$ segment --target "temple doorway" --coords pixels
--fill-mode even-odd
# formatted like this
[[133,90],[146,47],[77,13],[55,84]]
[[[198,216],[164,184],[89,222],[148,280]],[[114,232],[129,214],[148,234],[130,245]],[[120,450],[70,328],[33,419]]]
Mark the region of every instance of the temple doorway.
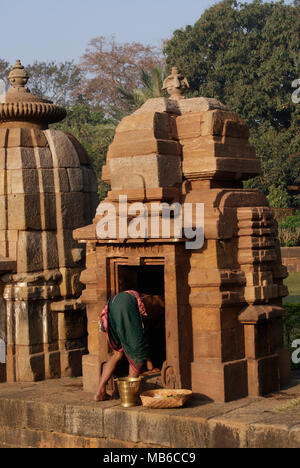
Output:
[[165,291],[164,280],[164,265],[146,265],[138,266],[118,265],[118,286],[119,292],[129,290],[135,290],[144,296],[144,303],[148,313],[148,317],[144,319],[145,333],[149,346],[150,356],[154,367],[161,369],[163,364],[166,359],[166,343],[165,320],[165,314],[164,295]]

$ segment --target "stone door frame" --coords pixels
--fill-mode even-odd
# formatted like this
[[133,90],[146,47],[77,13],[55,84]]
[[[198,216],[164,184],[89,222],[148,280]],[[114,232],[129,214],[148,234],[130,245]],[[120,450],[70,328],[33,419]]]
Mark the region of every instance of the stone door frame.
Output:
[[107,250],[106,261],[107,285],[107,298],[119,292],[119,266],[164,266],[165,321],[166,345],[166,360],[163,365],[162,372],[162,382],[165,387],[172,388],[181,388],[183,384],[188,385],[187,379],[182,377],[182,369],[189,367],[190,363],[186,359],[185,352],[181,353],[180,347],[182,340],[180,335],[183,331],[179,325],[182,321],[180,314],[182,309],[179,298],[182,297],[181,265],[178,265],[176,261],[178,256],[177,249],[182,245],[173,243],[168,244],[164,243],[150,244],[135,245],[129,244],[125,246],[116,245],[112,247],[111,253]]

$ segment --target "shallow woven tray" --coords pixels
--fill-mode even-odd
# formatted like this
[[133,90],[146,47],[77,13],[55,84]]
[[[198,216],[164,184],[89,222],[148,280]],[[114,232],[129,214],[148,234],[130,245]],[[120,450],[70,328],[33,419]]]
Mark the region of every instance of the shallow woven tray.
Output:
[[[155,390],[150,390],[143,393],[140,396],[143,406],[151,408],[174,408],[183,406],[188,400],[192,394],[191,390],[178,389],[180,390],[168,389],[157,389]],[[169,396],[166,398],[155,398],[155,395]],[[169,395],[174,395],[174,397],[170,397]]]

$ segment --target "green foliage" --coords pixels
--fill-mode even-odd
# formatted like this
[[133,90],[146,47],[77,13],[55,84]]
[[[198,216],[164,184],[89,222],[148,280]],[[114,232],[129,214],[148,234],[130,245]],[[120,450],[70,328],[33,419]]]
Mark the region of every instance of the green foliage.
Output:
[[100,199],[104,199],[107,193],[108,187],[101,179],[101,175],[102,167],[105,162],[108,148],[114,137],[117,122],[111,119],[105,118],[104,113],[101,109],[93,109],[81,97],[73,107],[67,109],[67,117],[62,123],[54,125],[55,128],[74,135],[84,147],[89,155],[98,180],[98,191]]
[[298,212],[293,216],[288,216],[285,220],[279,224],[279,237],[280,241],[283,246],[291,247],[300,245],[300,212]]
[[[251,134],[250,143],[255,147],[257,155],[260,159],[262,168],[262,176],[246,182],[245,186],[262,190],[268,196],[271,186],[280,186],[288,193],[288,187],[292,185],[296,185],[300,184],[300,159],[299,155],[300,147],[300,141],[298,137],[299,132],[291,128],[279,131],[266,123],[259,128],[251,129]],[[286,200],[288,204],[284,207],[294,206],[295,207],[300,206],[297,197],[288,196]]]
[[271,207],[278,208],[288,208],[290,205],[290,197],[287,191],[283,182],[279,182],[277,185],[273,184],[269,187],[269,194],[267,197],[269,201]]
[[288,288],[289,292],[289,296],[283,300],[285,301],[283,302],[289,303],[293,302],[294,303],[300,303],[300,272],[290,272],[288,276],[284,281],[284,283]]
[[295,214],[295,210],[292,208],[276,208],[272,207],[272,211],[276,221],[277,221],[278,224],[282,223],[288,216],[292,216]]
[[291,229],[298,229],[296,228],[300,227],[300,212],[298,212],[293,216],[288,216],[282,224],[281,222],[281,226],[283,227],[287,227]]
[[[289,304],[284,304],[284,308],[286,312],[286,315],[283,320],[284,327],[284,331],[285,345],[290,349],[291,353],[295,350],[292,346],[293,341],[300,338],[300,304],[295,304],[287,303]],[[300,368],[300,364],[293,364],[293,367]]]
[[[279,2],[266,2],[255,0],[251,3],[241,3],[235,0],[224,0],[205,11],[201,18],[192,26],[188,26],[184,29],[175,31],[171,40],[166,43],[165,51],[168,67],[176,65],[188,79],[193,93],[218,99],[247,120],[250,130],[252,142],[262,163],[263,176],[245,185],[262,189],[267,195],[271,186],[281,181],[286,187],[299,184],[300,164],[300,105],[293,104],[291,97],[293,92],[292,82],[300,76],[299,34],[300,24],[300,3],[290,4]],[[289,201],[294,206],[299,206],[299,199],[295,197]]]
[[126,108],[131,112],[135,111],[144,104],[147,100],[151,98],[155,98],[163,96],[167,97],[167,93],[162,90],[163,83],[165,76],[165,74],[160,66],[155,66],[151,71],[141,70],[140,78],[142,86],[131,91],[123,87],[119,87],[117,88],[120,94],[122,100],[126,102],[127,104]]

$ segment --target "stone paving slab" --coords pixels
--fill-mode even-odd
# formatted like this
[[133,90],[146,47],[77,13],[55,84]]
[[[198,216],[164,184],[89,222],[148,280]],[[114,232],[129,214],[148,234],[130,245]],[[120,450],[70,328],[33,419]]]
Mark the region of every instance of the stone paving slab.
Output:
[[279,393],[263,398],[246,398],[225,404],[205,401],[195,394],[185,407],[178,409],[152,410],[140,406],[128,409],[122,408],[119,400],[96,403],[92,400],[92,394],[82,391],[82,378],[73,379],[69,378],[33,383],[0,383],[0,447],[51,447],[120,448],[146,447],[201,448],[255,448],[300,447],[300,379],[296,378],[291,385]]

